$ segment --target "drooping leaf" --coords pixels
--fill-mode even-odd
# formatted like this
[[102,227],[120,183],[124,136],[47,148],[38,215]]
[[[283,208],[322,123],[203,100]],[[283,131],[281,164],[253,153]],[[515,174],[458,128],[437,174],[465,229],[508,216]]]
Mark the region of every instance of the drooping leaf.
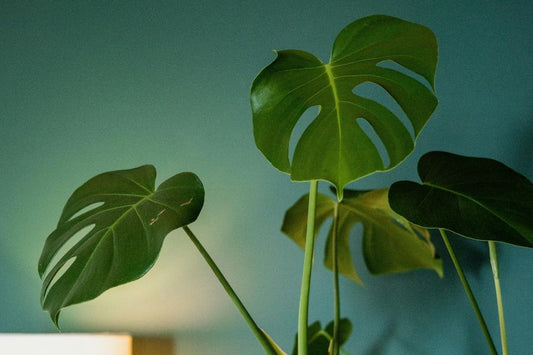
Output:
[[[383,274],[408,271],[413,269],[426,268],[432,269],[442,276],[442,261],[435,256],[435,250],[427,230],[413,225],[392,210],[388,204],[387,197],[387,189],[379,189],[360,193],[348,190],[345,195],[354,197],[345,197],[338,207],[338,221],[337,254],[339,273],[344,275],[357,282],[361,283],[353,261],[356,256],[350,252],[349,241],[350,234],[355,225],[359,223],[363,225],[362,248],[365,262],[370,272],[374,274]],[[304,249],[307,214],[308,195],[304,195],[286,212],[282,227],[282,231]],[[336,202],[332,198],[319,193],[317,197],[316,222],[316,234],[327,219],[333,217]],[[331,269],[333,262],[333,227],[331,227],[328,234],[325,251],[325,266]]]
[[[96,176],[86,182],[71,195],[64,208],[56,229],[48,236],[39,261],[38,269],[40,276],[44,277],[41,295],[42,308],[49,312],[53,321],[57,326],[60,311],[63,307],[93,299],[110,288],[139,278],[152,267],[160,251],[164,238],[170,231],[193,222],[197,217],[203,205],[204,189],[198,177],[192,173],[180,173],[168,179],[155,190],[156,171],[153,166],[146,165],[133,169],[108,172]],[[53,259],[58,253],[62,254],[56,263],[52,264]],[[75,243],[68,249],[68,243]]]
[[[341,31],[334,42],[330,62],[326,64],[311,54],[300,50],[285,50],[277,52],[277,57],[272,63],[262,70],[253,83],[251,91],[251,105],[253,113],[254,135],[257,147],[276,168],[291,175],[292,180],[301,181],[319,179],[331,182],[341,194],[345,185],[349,182],[377,171],[391,169],[402,161],[413,149],[414,141],[436,107],[437,101],[431,90],[410,75],[382,66],[381,62],[392,61],[421,76],[433,87],[437,61],[438,49],[434,34],[426,27],[389,16],[375,15],[355,21]],[[414,133],[414,138],[399,118],[382,104],[354,93],[354,88],[365,82],[372,82],[386,90],[402,109],[410,122]],[[289,145],[292,133],[299,119],[307,109],[314,106],[320,106],[319,114],[300,136],[291,161],[289,157]],[[363,119],[371,126],[385,147],[389,160],[386,167],[375,143],[358,123],[358,119]]]
[[499,162],[491,159],[469,157],[443,152],[430,152],[421,157],[418,164],[418,172],[423,184],[405,181],[392,184],[389,195],[390,204],[395,211],[414,223],[429,228],[442,228],[473,239],[498,241],[533,248],[533,184],[525,177]]
[[[317,321],[308,326],[308,355],[321,355],[328,354],[331,338],[332,340],[333,328],[333,322],[331,322],[323,329],[320,322]],[[342,346],[348,339],[352,331],[352,324],[350,320],[346,318],[342,318],[339,323],[339,346]],[[292,355],[298,355],[298,332],[295,337],[295,344],[293,348]]]

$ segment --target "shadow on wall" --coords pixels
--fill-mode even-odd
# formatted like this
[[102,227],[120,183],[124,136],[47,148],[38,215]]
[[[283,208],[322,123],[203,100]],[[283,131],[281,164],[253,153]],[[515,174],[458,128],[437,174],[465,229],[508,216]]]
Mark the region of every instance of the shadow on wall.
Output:
[[[533,124],[531,124],[527,127],[516,126],[516,134],[512,143],[513,150],[511,151],[512,155],[512,162],[511,160],[512,167],[522,174],[526,176],[529,180],[533,180],[533,164],[531,164],[531,158],[533,155]],[[533,123],[533,115],[530,115],[529,123]]]
[[160,338],[142,337],[134,337],[132,343],[132,354],[135,355],[175,355],[175,350],[174,339],[171,337]]

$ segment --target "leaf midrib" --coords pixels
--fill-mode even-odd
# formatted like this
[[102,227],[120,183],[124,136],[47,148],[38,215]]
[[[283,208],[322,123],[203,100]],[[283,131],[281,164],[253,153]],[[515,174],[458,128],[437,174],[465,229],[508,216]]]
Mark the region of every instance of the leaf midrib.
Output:
[[[335,105],[335,109],[336,113],[338,134],[339,140],[338,138],[337,161],[337,174],[341,175],[340,174],[341,150],[342,142],[340,109],[339,105],[340,101],[334,75],[332,71],[332,65],[328,63],[324,65],[325,69],[331,89]],[[336,177],[339,179],[339,176]]]
[[461,197],[479,206],[497,218],[508,226],[522,237],[523,237],[521,233],[514,228],[514,226],[510,224],[503,218],[498,214],[491,209],[474,199],[469,196],[454,190],[439,185],[435,185],[429,182],[423,182],[423,184],[432,188],[450,193]]
[[[125,212],[121,214],[119,218],[109,226],[105,229],[107,229],[100,238],[99,240],[88,257],[86,262],[78,275],[82,275],[85,271],[88,265],[92,262],[94,254],[98,250],[101,243],[107,238],[110,233],[113,235],[115,231],[114,232],[114,228],[127,215],[133,211],[138,215],[137,210],[137,206],[149,199],[149,197],[155,193],[155,191],[150,191],[150,195],[146,195],[134,204],[130,205],[130,206]],[[66,300],[70,298],[74,290],[78,290],[78,285],[80,278],[77,278],[75,282],[72,286],[67,294],[63,299],[62,305],[64,305]],[[107,273],[104,285],[107,285],[109,277],[109,272]],[[112,257],[110,271],[116,259]],[[52,278],[50,282],[54,279]]]

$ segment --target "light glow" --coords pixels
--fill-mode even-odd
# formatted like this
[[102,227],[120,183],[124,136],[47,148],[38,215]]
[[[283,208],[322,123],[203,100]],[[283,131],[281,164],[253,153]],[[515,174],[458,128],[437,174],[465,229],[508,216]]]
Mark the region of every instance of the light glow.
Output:
[[74,334],[0,334],[0,353],[7,355],[73,355],[132,355],[132,339],[130,335],[121,334],[117,335],[113,334]]

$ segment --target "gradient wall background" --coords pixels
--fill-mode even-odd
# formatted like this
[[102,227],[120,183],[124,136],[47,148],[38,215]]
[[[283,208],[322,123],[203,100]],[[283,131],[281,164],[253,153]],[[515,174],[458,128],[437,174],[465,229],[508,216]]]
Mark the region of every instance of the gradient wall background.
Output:
[[[439,38],[440,56],[436,84],[440,105],[420,137],[415,153],[394,173],[376,175],[351,185],[356,188],[382,187],[397,179],[416,178],[416,161],[425,151],[434,150],[497,158],[532,179],[533,131],[533,7],[530,1],[396,1],[195,1],[2,1],[0,5],[0,197],[0,332],[55,332],[51,322],[39,305],[40,282],[35,266],[46,236],[54,227],[66,199],[76,187],[97,173],[152,163],[157,167],[160,181],[179,171],[195,171],[206,185],[206,206],[198,221],[192,226],[262,327],[287,351],[291,351],[296,327],[302,252],[278,231],[285,210],[308,189],[306,184],[294,183],[270,166],[254,146],[248,90],[255,75],[274,58],[272,49],[296,48],[310,51],[327,61],[334,37],[349,21],[380,12],[430,26]],[[109,291],[96,301],[65,310],[61,321],[65,331],[124,331],[138,334],[175,337],[180,354],[262,354],[246,325],[183,232],[177,231],[168,236],[158,262],[144,279]],[[448,259],[445,255],[445,278],[441,280],[431,271],[373,278],[358,263],[366,288],[342,279],[343,313],[352,319],[355,329],[347,348],[353,354],[487,354],[484,339]],[[501,249],[501,269],[511,354],[522,354],[532,347],[531,333],[533,280],[533,250],[505,247]],[[468,274],[497,342],[498,336],[494,292],[484,244],[466,243],[454,238],[462,259],[470,252]],[[320,264],[323,239],[318,244],[309,320],[330,321],[332,312],[331,275]],[[354,248],[359,246],[360,238],[354,234]]]

